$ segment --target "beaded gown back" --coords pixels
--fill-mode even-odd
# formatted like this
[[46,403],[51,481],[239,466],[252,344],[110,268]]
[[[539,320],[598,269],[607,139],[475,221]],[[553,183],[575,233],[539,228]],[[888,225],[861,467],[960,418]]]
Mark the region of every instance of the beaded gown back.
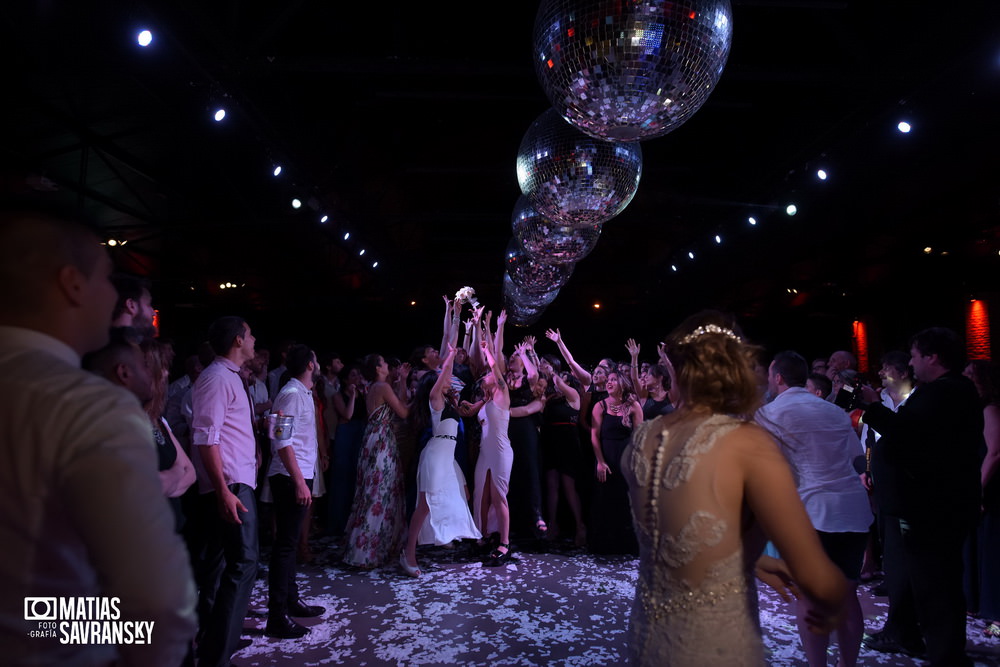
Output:
[[640,564],[629,632],[630,664],[703,667],[764,664],[753,565],[763,545],[748,544],[744,534],[750,524],[749,515],[738,498],[734,499],[727,475],[734,470],[731,448],[718,442],[744,423],[725,415],[682,415],[675,413],[642,423],[622,458],[622,468],[629,484],[632,513],[640,550]]

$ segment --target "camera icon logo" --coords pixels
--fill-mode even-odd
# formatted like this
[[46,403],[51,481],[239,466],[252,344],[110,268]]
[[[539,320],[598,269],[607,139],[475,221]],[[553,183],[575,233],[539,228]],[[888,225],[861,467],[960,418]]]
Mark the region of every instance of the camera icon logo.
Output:
[[24,597],[24,619],[27,621],[51,621],[56,620],[58,611],[57,598],[53,597]]

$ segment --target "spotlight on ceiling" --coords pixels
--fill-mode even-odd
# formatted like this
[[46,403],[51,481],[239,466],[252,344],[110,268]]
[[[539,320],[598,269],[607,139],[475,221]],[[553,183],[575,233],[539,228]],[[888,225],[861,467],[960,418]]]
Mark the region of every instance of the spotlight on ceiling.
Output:
[[137,43],[142,47],[146,47],[150,45],[153,39],[153,36],[151,31],[147,29],[142,29],[137,35]]
[[898,131],[905,134],[910,132],[912,128],[911,124],[905,121],[900,121],[897,125]]
[[291,202],[291,204],[294,209],[297,209],[301,208],[302,204],[301,200],[297,198],[293,198]]
[[280,165],[276,165],[273,170],[272,175],[276,177],[280,175],[282,171],[282,167]]
[[359,253],[359,256],[363,256],[364,255],[366,251],[365,249],[361,249]]
[[818,179],[823,181],[827,180],[828,176],[827,172],[823,169],[819,169],[818,171],[817,169],[816,175]]
[[345,241],[349,239],[350,237],[350,233],[348,232],[346,232],[343,237],[343,238]]
[[717,245],[722,243],[722,239],[720,235],[715,235],[714,239]]
[[678,270],[676,264],[672,264],[671,266],[671,270],[674,272],[677,272]]
[[797,206],[794,204],[790,204],[786,206],[785,212],[788,216],[792,216],[796,215],[797,211]]
[[325,223],[329,220],[329,216],[328,215],[324,215],[319,219],[320,223]]
[[757,222],[755,218],[751,216],[752,217],[748,217],[748,223],[752,226],[756,226]]
[[695,256],[693,252],[691,251],[687,252],[689,259],[694,260]]
[[932,247],[928,246],[923,249],[924,254],[931,254],[933,250]]
[[220,108],[215,111],[213,118],[217,122],[221,122],[226,116],[226,111],[224,108]]
[[379,262],[378,261],[374,261],[372,265],[372,268],[376,268],[379,266]]

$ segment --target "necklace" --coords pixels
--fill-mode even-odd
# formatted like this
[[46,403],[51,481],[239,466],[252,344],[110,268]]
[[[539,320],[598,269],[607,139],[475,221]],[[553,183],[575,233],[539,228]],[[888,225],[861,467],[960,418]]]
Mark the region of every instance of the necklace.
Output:
[[620,402],[615,404],[608,402],[608,411],[612,414],[618,416],[622,416],[626,415],[630,411],[628,406],[626,406],[624,402]]

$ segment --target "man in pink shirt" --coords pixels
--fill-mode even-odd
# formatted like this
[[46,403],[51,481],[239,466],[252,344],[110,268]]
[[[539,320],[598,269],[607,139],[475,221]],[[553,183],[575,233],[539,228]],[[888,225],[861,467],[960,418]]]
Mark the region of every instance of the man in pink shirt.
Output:
[[[193,390],[192,442],[197,451],[200,492],[217,507],[214,522],[206,517],[209,537],[199,569],[201,629],[199,650],[201,667],[228,667],[233,653],[237,650],[257,568],[258,554],[257,513],[254,492],[256,484],[257,454],[253,423],[253,408],[239,372],[242,365],[253,357],[255,340],[243,318],[228,316],[217,319],[209,329],[209,343],[218,356],[198,377]],[[212,511],[206,501],[205,510]]]

